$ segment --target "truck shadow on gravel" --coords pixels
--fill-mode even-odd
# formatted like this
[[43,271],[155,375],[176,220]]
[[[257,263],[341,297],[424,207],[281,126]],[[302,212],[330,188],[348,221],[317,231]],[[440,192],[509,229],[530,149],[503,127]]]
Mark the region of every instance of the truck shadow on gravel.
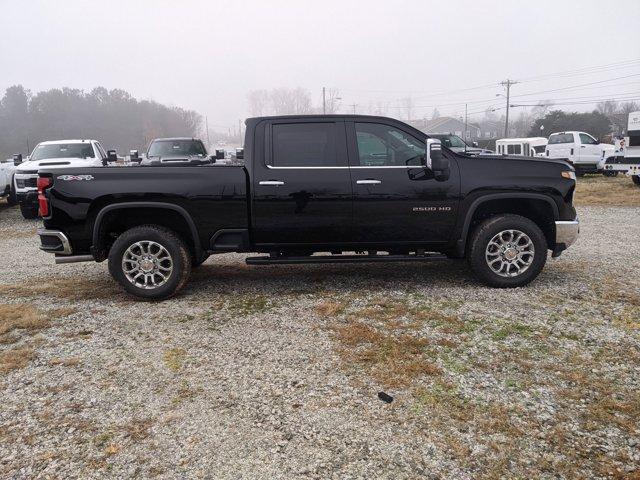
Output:
[[188,294],[204,288],[227,293],[231,290],[258,290],[265,295],[293,293],[316,293],[320,291],[331,293],[343,293],[358,289],[376,290],[381,289],[407,289],[428,286],[455,287],[466,287],[475,281],[464,261],[449,260],[431,263],[406,263],[365,265],[361,264],[287,265],[281,265],[254,267],[243,264],[205,264],[194,270],[183,294]]

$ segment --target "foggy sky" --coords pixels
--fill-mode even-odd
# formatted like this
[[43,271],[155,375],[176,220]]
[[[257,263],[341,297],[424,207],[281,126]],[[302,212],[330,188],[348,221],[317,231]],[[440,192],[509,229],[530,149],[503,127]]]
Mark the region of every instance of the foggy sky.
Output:
[[[65,86],[89,90],[98,85],[126,90],[136,97],[195,110],[208,117],[211,129],[224,130],[249,114],[246,95],[252,89],[301,86],[312,93],[314,104],[320,105],[322,85],[340,89],[342,111],[347,112],[381,101],[397,106],[399,98],[411,96],[416,106],[414,117],[430,116],[435,105],[443,115],[462,115],[466,101],[472,113],[490,106],[503,106],[505,101],[494,96],[503,90],[496,84],[505,78],[522,79],[640,58],[640,1],[439,1],[260,1],[24,1],[0,0],[0,90],[17,83],[35,91]],[[513,95],[563,88],[624,76],[630,77],[598,85],[512,99],[530,103],[544,99],[593,99],[635,92],[640,98],[640,62],[621,68],[611,68],[587,75],[569,75],[525,82],[511,88]],[[585,111],[593,106],[581,104],[559,108]],[[490,84],[495,86],[461,92],[449,92]],[[389,115],[403,117],[401,109],[389,108]]]

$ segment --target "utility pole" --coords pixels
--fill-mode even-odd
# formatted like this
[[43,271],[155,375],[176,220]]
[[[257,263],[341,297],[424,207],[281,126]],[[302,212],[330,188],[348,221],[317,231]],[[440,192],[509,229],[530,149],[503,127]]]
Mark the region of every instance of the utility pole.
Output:
[[353,113],[354,115],[356,114],[356,110],[357,104],[353,103],[355,104],[350,104],[349,107],[350,105],[353,109]]
[[205,116],[205,120],[207,139],[208,148],[211,148],[211,144],[210,140],[208,122],[208,116]]
[[242,120],[240,119],[239,118],[238,123],[239,128],[238,130],[239,142],[242,143]]
[[323,110],[323,114],[326,114],[326,88],[324,87],[322,87],[322,96]]
[[465,131],[464,135],[465,151],[466,153],[467,141],[468,121],[468,114],[467,105],[465,102]]
[[504,136],[508,139],[509,114],[510,92],[510,86],[519,82],[508,79],[500,83],[503,87],[504,85],[506,89],[506,110],[505,129]]

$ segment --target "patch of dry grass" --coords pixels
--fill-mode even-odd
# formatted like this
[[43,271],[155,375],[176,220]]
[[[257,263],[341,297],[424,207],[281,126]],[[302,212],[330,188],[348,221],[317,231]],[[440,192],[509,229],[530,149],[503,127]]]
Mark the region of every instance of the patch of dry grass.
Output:
[[630,177],[620,175],[616,177],[592,176],[582,177],[577,179],[576,190],[574,201],[575,205],[580,206],[640,206],[640,188],[633,183]]
[[36,282],[28,283],[20,283],[0,285],[0,295],[10,295],[14,297],[25,298],[41,295],[46,295],[73,300],[98,299],[112,299],[121,297],[121,291],[114,282],[109,281],[104,277],[50,277],[40,279]]
[[355,365],[367,371],[382,385],[389,388],[394,387],[406,386],[416,379],[426,375],[439,375],[443,372],[440,367],[431,360],[427,348],[431,343],[429,339],[403,333],[399,333],[397,329],[379,329],[357,321],[348,321],[347,324],[333,326],[332,330],[341,347],[337,350],[345,361],[345,365]]
[[186,358],[187,353],[185,349],[181,348],[173,348],[164,352],[163,356],[163,360],[166,366],[171,370],[177,373],[182,367]]
[[8,333],[16,329],[39,330],[49,326],[49,320],[42,312],[31,305],[27,304],[0,304],[0,336]]
[[64,358],[55,357],[49,361],[49,365],[54,366],[73,367],[77,366],[81,363],[80,359],[76,357]]
[[12,371],[26,367],[29,363],[29,362],[35,358],[35,351],[29,347],[20,347],[0,352],[0,373],[5,374]]
[[4,238],[20,239],[27,238],[37,238],[36,228],[35,229],[26,231],[22,230],[14,230],[4,231],[1,236]]
[[325,300],[316,306],[315,309],[316,313],[323,317],[327,317],[332,318],[339,315],[345,311],[346,305],[342,302],[330,300]]

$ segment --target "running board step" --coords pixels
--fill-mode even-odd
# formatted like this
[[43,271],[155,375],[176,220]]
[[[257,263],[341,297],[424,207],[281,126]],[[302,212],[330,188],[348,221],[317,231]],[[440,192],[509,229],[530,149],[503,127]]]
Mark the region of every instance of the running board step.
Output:
[[268,256],[252,257],[246,258],[246,263],[250,265],[285,264],[345,263],[399,262],[413,262],[411,261],[424,262],[442,260],[449,258],[441,254],[426,254],[424,255],[342,255],[308,256],[297,257],[293,256],[272,257]]

